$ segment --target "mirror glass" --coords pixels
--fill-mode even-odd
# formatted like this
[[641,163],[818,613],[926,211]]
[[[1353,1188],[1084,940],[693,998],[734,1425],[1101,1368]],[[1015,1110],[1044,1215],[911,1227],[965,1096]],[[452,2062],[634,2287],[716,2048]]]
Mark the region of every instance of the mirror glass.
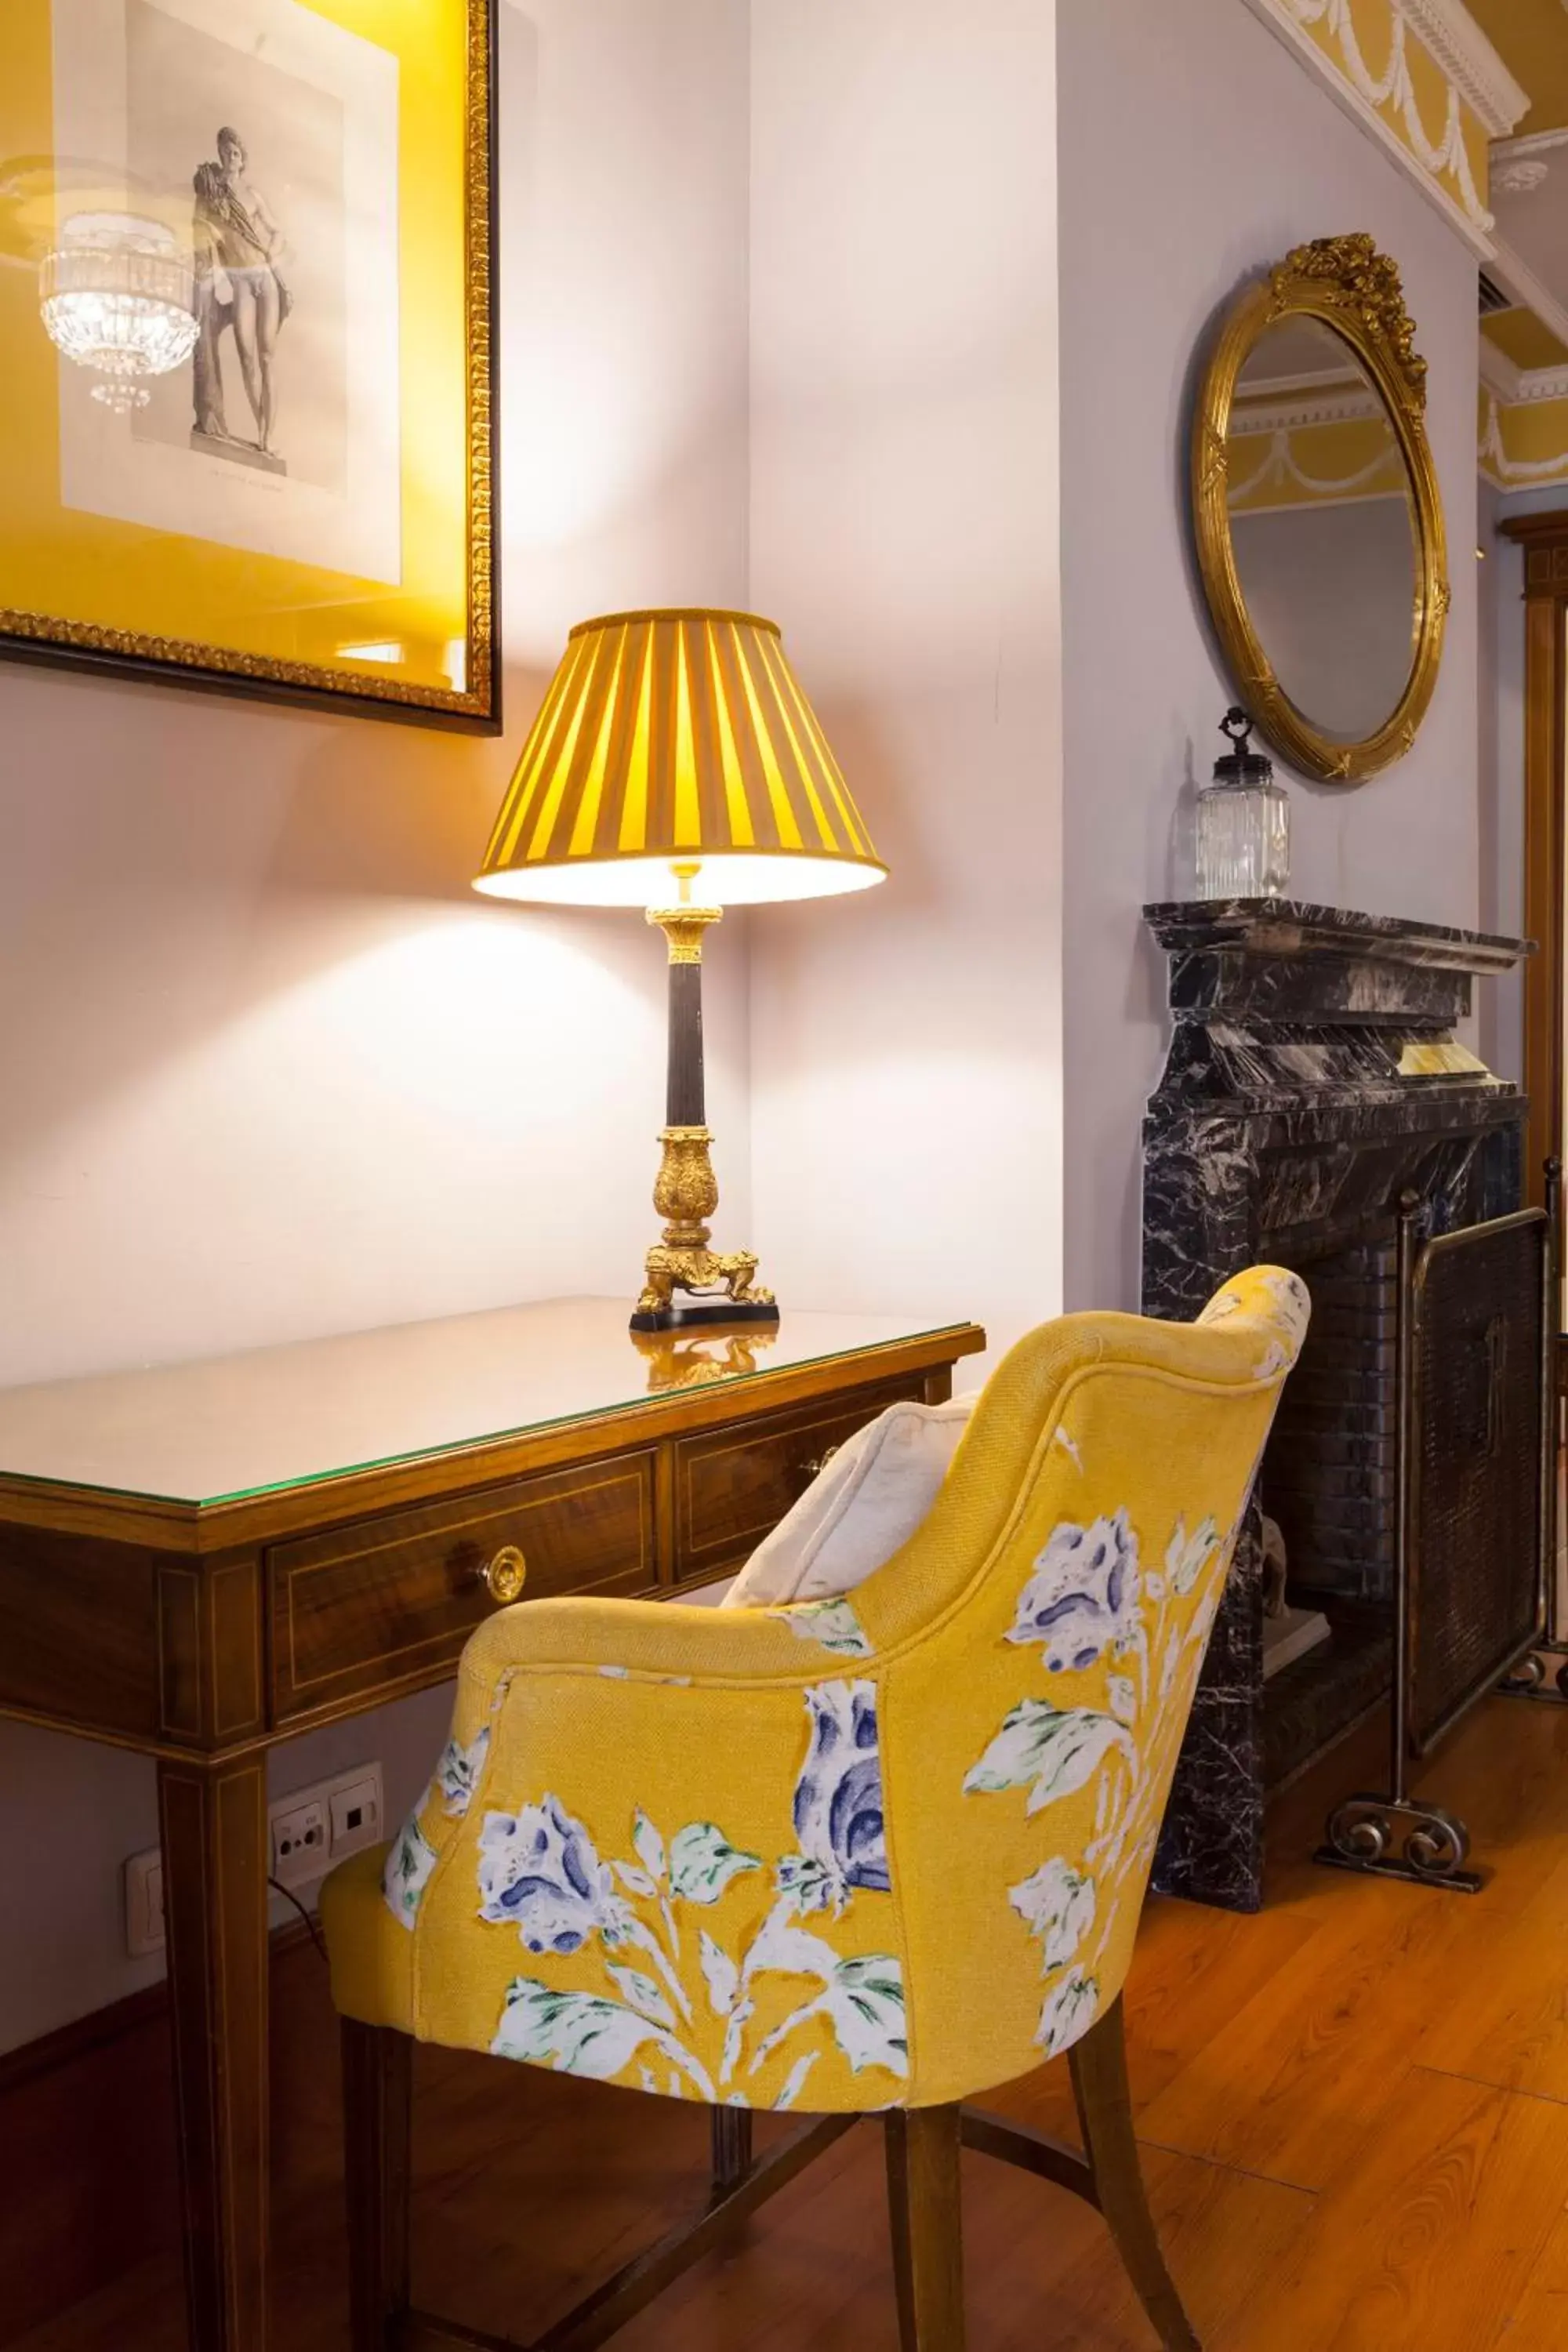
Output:
[[1256,341],[1238,376],[1229,425],[1228,505],[1231,537],[1243,600],[1284,693],[1314,728],[1333,741],[1358,744],[1383,728],[1396,709],[1411,675],[1416,649],[1420,561],[1419,527],[1402,448],[1382,395],[1352,347],[1324,322],[1297,314],[1271,323]]

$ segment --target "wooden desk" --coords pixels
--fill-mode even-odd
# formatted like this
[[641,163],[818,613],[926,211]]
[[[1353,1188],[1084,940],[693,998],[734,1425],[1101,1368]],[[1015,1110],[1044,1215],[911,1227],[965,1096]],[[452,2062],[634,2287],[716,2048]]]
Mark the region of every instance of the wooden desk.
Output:
[[732,1570],[794,1502],[826,1452],[896,1398],[946,1398],[953,1362],[984,1346],[982,1331],[838,1314],[787,1314],[781,1328],[633,1339],[622,1300],[560,1300],[155,1370],[0,1391],[0,1712],[131,1748],[158,1759],[192,2352],[261,2352],[268,2340],[267,1749],[271,1744],[449,1677],[468,1633],[493,1606],[484,1572],[500,1546],[517,1545],[529,1563],[525,1599],[574,1592],[667,1595]]

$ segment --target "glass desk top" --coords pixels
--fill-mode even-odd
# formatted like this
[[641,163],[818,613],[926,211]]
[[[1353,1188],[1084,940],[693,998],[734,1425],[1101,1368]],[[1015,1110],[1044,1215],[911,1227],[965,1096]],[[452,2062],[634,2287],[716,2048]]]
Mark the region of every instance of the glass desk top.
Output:
[[661,1335],[631,1334],[626,1298],[561,1298],[138,1370],[0,1390],[0,1475],[195,1505],[230,1501],[514,1434],[690,1391],[952,1330],[957,1356],[984,1344],[973,1327],[943,1321],[830,1311],[785,1311],[780,1325],[710,1328]]

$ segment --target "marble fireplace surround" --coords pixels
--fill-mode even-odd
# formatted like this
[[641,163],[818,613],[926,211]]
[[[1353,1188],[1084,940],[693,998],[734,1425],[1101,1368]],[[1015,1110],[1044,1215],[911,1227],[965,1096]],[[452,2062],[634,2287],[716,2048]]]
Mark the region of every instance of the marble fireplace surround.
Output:
[[1143,918],[1168,955],[1173,1036],[1143,1125],[1143,1311],[1189,1319],[1230,1273],[1261,1259],[1300,1271],[1314,1293],[1313,1328],[1283,1402],[1259,1478],[1260,1505],[1281,1523],[1289,1552],[1291,1597],[1329,1615],[1332,1638],[1264,1685],[1259,1502],[1249,1512],[1204,1671],[1167,1816],[1154,1877],[1161,1890],[1244,1910],[1261,1904],[1264,1795],[1328,1746],[1386,1693],[1391,1680],[1394,1472],[1394,1202],[1407,1186],[1422,1197],[1434,1233],[1505,1213],[1520,1204],[1524,1097],[1455,1042],[1455,1027],[1470,1013],[1473,980],[1510,970],[1529,943],[1447,927],[1289,901],[1231,900],[1146,906]]

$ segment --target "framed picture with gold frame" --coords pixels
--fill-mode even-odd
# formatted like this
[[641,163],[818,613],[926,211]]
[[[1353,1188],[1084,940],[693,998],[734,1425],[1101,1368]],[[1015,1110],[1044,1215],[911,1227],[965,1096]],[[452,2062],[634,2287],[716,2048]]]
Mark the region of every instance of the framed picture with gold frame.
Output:
[[491,732],[500,728],[499,600],[493,538],[495,0],[4,0],[0,36],[0,653],[378,716]]

